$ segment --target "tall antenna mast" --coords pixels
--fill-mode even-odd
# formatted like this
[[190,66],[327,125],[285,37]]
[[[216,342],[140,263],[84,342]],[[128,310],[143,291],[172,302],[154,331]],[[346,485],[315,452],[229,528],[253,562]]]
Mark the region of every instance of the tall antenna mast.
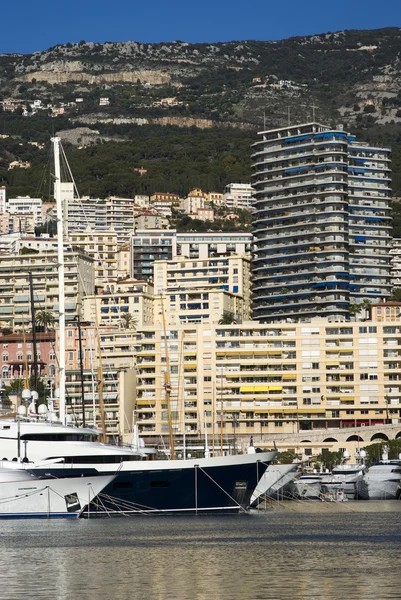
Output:
[[63,211],[61,195],[60,155],[60,138],[55,137],[51,139],[53,145],[54,157],[54,167],[55,173],[54,194],[56,202],[57,220],[57,240],[58,262],[59,309],[59,411],[59,417],[61,422],[65,425],[66,419],[66,406],[65,402],[66,386],[65,357],[65,299],[64,276],[64,243]]

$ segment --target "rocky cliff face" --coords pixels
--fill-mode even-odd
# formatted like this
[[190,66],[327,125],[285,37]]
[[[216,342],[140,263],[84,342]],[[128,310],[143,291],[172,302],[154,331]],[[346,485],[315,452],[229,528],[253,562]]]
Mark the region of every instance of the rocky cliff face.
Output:
[[[100,85],[106,83],[136,83],[156,85],[168,85],[171,81],[171,77],[169,73],[165,73],[159,70],[125,71],[121,71],[97,74],[92,72],[79,62],[77,63],[65,63],[49,69],[47,64],[45,70],[29,72],[17,78],[21,81],[30,83],[37,82],[45,82],[49,84],[63,84],[70,83],[87,82],[91,85]],[[82,70],[78,70],[77,65],[82,65]]]
[[[374,31],[346,31],[271,42],[248,41],[210,44],[190,44],[182,42],[151,44],[128,42],[98,44],[89,42],[56,46],[44,52],[27,55],[0,55],[0,91],[4,96],[28,102],[39,98],[57,107],[64,106],[64,114],[74,122],[93,122],[93,114],[99,114],[99,122],[131,122],[139,120],[143,123],[182,124],[199,127],[212,127],[220,123],[246,124],[257,127],[283,125],[288,121],[306,121],[314,116],[321,121],[334,120],[353,125],[365,117],[382,124],[401,121],[401,29],[390,28]],[[108,104],[99,102],[102,97],[108,97]],[[81,98],[79,106],[74,105],[77,95]]]

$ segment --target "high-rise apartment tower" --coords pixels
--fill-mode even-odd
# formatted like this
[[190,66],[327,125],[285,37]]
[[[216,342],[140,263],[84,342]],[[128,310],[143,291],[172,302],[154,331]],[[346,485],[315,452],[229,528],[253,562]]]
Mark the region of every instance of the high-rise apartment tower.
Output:
[[315,122],[261,132],[259,140],[253,145],[254,227],[253,290],[253,314],[255,319],[263,321],[308,320],[314,316],[324,316],[331,320],[347,320],[354,304],[362,303],[364,299],[381,302],[390,292],[390,268],[389,251],[391,238],[389,149],[370,146],[357,140],[339,126],[335,130]]

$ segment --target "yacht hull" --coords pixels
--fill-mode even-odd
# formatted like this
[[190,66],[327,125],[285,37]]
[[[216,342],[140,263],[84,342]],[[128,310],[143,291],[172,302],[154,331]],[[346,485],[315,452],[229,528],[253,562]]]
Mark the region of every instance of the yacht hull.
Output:
[[59,479],[51,478],[42,479],[25,471],[15,473],[8,471],[4,478],[0,472],[0,519],[35,518],[64,518],[77,517],[92,501],[111,481],[114,477],[106,476],[76,477]]
[[358,490],[358,495],[360,499],[367,500],[396,500],[400,499],[401,493],[400,480],[392,481],[388,481],[369,479],[365,479],[365,481],[360,483]]
[[[277,453],[274,452],[251,455],[245,455],[183,461],[143,461],[136,463],[134,468],[130,468],[132,464],[124,463],[113,481],[103,491],[99,498],[90,504],[90,513],[116,514],[189,513],[222,512],[237,513],[248,508],[252,494],[259,480]],[[49,471],[54,475],[63,477],[76,474],[77,467],[65,467],[59,469],[53,468]],[[84,474],[92,472],[89,465],[79,465],[79,471]]]

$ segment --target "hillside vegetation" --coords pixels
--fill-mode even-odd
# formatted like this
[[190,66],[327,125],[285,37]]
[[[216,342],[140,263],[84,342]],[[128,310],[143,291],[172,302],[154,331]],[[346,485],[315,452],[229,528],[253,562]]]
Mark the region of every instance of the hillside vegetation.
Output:
[[[188,44],[181,42],[162,44],[142,44],[131,42],[97,44],[84,42],[56,46],[42,53],[0,56],[0,98],[20,102],[15,112],[0,112],[0,133],[10,136],[0,141],[0,178],[12,195],[49,193],[49,178],[44,171],[49,151],[29,145],[29,141],[47,142],[56,131],[62,136],[81,193],[94,195],[148,193],[165,190],[183,194],[197,185],[206,191],[222,191],[226,182],[250,180],[250,146],[260,129],[315,119],[330,125],[341,123],[360,138],[371,143],[391,146],[393,154],[393,192],[401,197],[401,30],[396,28],[368,31],[348,31],[293,38],[277,42],[247,41],[212,44]],[[7,170],[11,160],[29,160],[32,168]],[[40,99],[44,108],[37,111],[29,105]],[[133,169],[143,166],[148,171],[141,178]],[[78,128],[86,134],[69,135]],[[64,115],[53,116],[62,107]],[[28,116],[21,115],[26,108]]]

